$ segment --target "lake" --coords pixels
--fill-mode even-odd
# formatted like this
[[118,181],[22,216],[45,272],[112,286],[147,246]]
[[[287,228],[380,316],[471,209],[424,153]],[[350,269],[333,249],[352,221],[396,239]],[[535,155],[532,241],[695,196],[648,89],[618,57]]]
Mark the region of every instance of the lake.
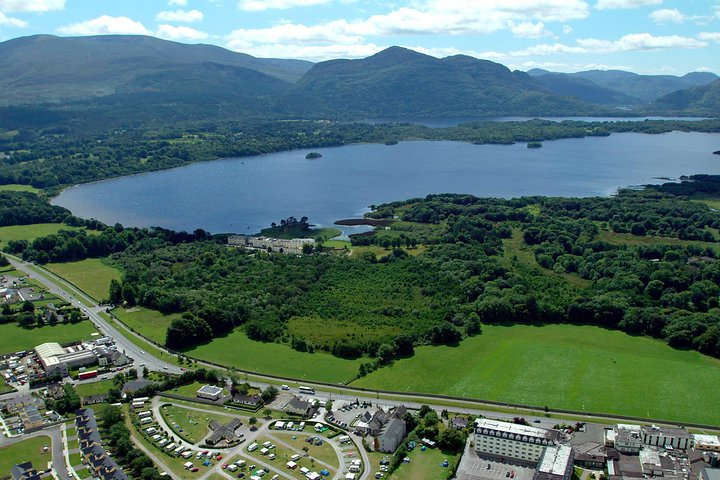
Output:
[[[610,195],[620,187],[662,182],[658,177],[672,178],[699,173],[720,174],[720,156],[711,153],[720,148],[720,134],[671,132],[660,136],[629,133],[600,137],[546,141],[541,149],[528,149],[525,144],[507,145],[478,145],[456,142],[410,141],[392,145],[363,144],[312,150],[323,154],[323,159],[305,160],[308,150],[289,151],[254,157],[235,158],[195,164],[174,169],[113,179],[71,187],[52,200],[53,204],[64,206],[80,217],[98,219],[108,224],[120,223],[127,226],[156,226],[187,231],[202,228],[213,233],[254,233],[283,218],[308,216],[311,223],[327,226],[339,219],[363,215],[369,205],[438,193],[469,193],[474,195],[509,198],[527,195],[570,196]],[[346,233],[362,231],[364,227],[342,227]]]

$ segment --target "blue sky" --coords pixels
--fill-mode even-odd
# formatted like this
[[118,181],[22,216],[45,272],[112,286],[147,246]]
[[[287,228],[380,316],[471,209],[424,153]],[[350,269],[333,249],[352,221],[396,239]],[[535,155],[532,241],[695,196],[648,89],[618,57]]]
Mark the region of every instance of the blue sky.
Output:
[[337,58],[365,57],[391,45],[400,45],[439,57],[461,53],[502,63],[514,69],[525,70],[536,67],[556,71],[576,71],[590,69],[622,69],[647,74],[682,74],[692,71],[711,71],[720,74],[720,0],[342,0],[0,0],[0,40],[41,33],[69,36],[105,34],[143,34],[188,43],[209,43],[261,57],[299,58],[315,61]]

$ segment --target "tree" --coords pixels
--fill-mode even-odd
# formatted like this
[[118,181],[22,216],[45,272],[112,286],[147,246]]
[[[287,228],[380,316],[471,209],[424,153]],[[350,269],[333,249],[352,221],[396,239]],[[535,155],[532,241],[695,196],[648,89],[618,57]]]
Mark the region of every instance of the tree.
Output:
[[277,397],[278,393],[279,393],[277,388],[271,385],[270,384],[262,393],[261,397],[263,401],[263,402],[267,404],[271,402]]
[[123,290],[120,282],[113,278],[110,283],[109,292],[109,302],[114,305],[120,305],[122,302],[123,294]]
[[22,304],[21,309],[24,312],[31,313],[35,311],[35,307],[33,303],[29,300],[25,300]]
[[253,416],[254,417],[250,417],[248,421],[250,425],[256,425],[258,421],[258,419],[257,418]]

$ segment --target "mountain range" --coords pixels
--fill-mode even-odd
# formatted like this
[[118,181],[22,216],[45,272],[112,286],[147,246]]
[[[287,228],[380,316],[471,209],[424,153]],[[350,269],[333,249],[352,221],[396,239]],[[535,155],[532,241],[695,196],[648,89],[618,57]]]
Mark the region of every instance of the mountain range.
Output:
[[210,45],[188,45],[145,36],[58,37],[50,35],[37,35],[0,42],[0,127],[7,127],[17,119],[42,119],[46,122],[102,124],[107,126],[265,117],[330,118],[346,119],[481,116],[504,115],[537,116],[608,115],[618,106],[672,111],[712,109],[717,87],[710,88],[718,77],[709,73],[692,73],[682,77],[641,75],[618,71],[594,71],[565,74],[536,70],[528,72],[513,71],[498,63],[460,55],[440,59],[400,47],[391,47],[365,59],[312,62],[255,57]]

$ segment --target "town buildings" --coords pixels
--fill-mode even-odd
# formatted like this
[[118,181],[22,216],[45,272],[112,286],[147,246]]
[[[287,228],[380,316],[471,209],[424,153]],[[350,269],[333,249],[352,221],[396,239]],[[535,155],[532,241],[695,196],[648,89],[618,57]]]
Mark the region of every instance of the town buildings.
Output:
[[498,459],[513,460],[521,464],[534,465],[538,463],[547,447],[556,445],[561,434],[557,431],[486,419],[476,419],[474,434],[475,450],[480,455]]

